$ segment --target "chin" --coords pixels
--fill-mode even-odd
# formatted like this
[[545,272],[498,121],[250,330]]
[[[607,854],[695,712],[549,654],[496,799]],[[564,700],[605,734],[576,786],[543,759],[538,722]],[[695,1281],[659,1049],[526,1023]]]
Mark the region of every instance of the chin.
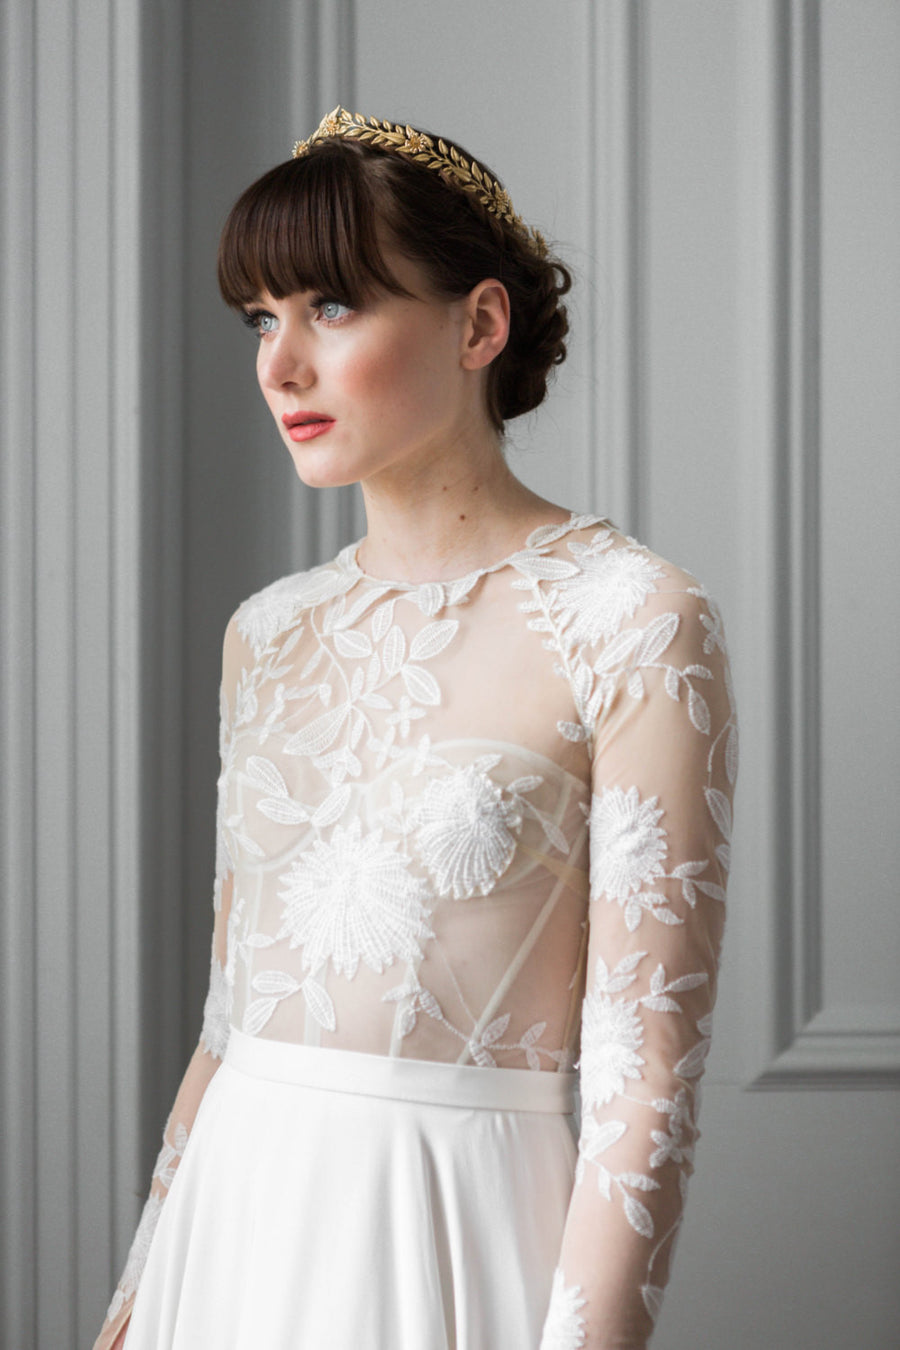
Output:
[[357,476],[346,471],[342,472],[339,465],[299,463],[294,458],[294,467],[297,475],[301,482],[308,487],[316,489],[355,485],[359,480]]

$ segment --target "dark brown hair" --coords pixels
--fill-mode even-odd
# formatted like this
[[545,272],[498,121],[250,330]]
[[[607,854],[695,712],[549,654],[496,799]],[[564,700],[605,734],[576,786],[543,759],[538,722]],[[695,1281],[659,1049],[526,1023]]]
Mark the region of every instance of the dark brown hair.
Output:
[[396,294],[406,293],[387,268],[379,242],[379,234],[422,267],[435,294],[458,299],[487,277],[504,283],[510,296],[511,320],[508,344],[487,369],[487,409],[493,425],[501,432],[505,421],[536,408],[545,398],[550,370],[565,359],[568,320],[561,298],[572,287],[570,271],[551,254],[540,258],[519,233],[484,208],[472,195],[398,153],[377,149],[354,140],[333,138],[313,145],[305,156],[278,165],[252,184],[237,201],[225,223],[218,254],[218,281],[225,302],[238,309],[254,302],[264,290],[279,300],[299,290],[313,290],[356,308],[381,290]]

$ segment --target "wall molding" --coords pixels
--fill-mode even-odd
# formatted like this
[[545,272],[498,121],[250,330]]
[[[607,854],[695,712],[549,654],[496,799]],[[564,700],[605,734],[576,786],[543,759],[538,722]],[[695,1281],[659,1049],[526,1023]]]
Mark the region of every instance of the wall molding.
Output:
[[742,147],[747,268],[743,281],[745,317],[745,457],[759,466],[750,491],[758,506],[748,517],[760,530],[759,547],[749,552],[760,564],[745,593],[768,676],[765,710],[751,716],[750,733],[764,736],[756,793],[771,813],[758,832],[765,858],[759,881],[766,906],[764,950],[760,953],[757,989],[769,990],[769,1000],[758,1016],[750,1088],[875,1087],[900,1083],[900,1010],[861,1006],[849,1013],[823,1006],[822,974],[824,933],[821,843],[821,725],[820,424],[820,7],[812,0],[772,0],[746,6]]
[[[289,104],[298,139],[312,130],[337,103],[356,111],[356,71],[357,65],[356,0],[335,0],[326,6],[315,0],[307,0],[293,9],[290,20],[290,43],[294,56],[290,67],[295,74]],[[346,544],[365,534],[366,524],[361,492],[354,486],[324,490],[308,489],[297,495],[290,528],[292,569],[301,570],[331,559]]]
[[625,532],[639,536],[642,528],[641,477],[644,434],[642,411],[645,401],[641,353],[644,349],[644,222],[646,218],[644,44],[645,10],[630,0],[609,0],[602,6],[589,5],[590,111],[587,136],[590,220],[587,239],[589,256],[595,260],[588,320],[590,369],[605,372],[597,387],[605,392],[605,406],[598,409],[596,398],[591,400],[588,443],[596,447],[592,460],[590,489],[593,501]]
[[157,118],[152,100],[168,101],[178,63],[171,28],[178,6],[167,0],[149,18],[138,0],[41,0],[7,7],[3,17],[5,166],[0,213],[5,295],[18,321],[0,355],[2,426],[3,778],[3,1102],[2,1203],[4,1247],[2,1342],[27,1350],[46,1345],[71,1350],[93,1342],[136,1225],[148,1176],[142,1090],[157,1041],[142,1013],[145,931],[164,922],[156,885],[170,855],[163,798],[157,717],[170,710],[178,616],[180,457],[177,381],[166,381],[168,399],[160,399],[156,378],[177,355],[180,315],[161,311],[160,282],[178,255],[179,169],[165,128],[182,121],[177,104]]

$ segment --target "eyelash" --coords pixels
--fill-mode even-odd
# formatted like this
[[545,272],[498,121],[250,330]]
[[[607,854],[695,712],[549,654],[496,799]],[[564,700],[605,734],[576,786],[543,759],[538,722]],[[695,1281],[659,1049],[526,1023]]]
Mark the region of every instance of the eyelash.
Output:
[[[352,311],[352,307],[330,296],[314,296],[310,304],[310,309],[320,313],[326,304],[334,304],[346,309],[348,313],[330,319],[322,315],[322,321],[328,326],[337,326],[346,320]],[[264,318],[275,318],[270,311],[260,308],[243,311],[241,317],[243,322],[258,339],[262,338],[267,330],[260,329],[260,321]]]

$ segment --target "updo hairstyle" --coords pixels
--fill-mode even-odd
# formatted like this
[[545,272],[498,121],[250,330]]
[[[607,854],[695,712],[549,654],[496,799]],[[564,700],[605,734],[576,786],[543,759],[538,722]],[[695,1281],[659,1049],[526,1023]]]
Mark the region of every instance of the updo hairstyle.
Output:
[[510,295],[511,319],[507,345],[486,370],[487,412],[496,431],[502,432],[505,421],[535,409],[545,398],[550,370],[565,359],[568,318],[561,299],[571,288],[571,272],[549,253],[541,257],[518,231],[483,207],[475,197],[437,172],[398,154],[349,139],[332,138],[313,144],[305,155],[274,167],[243,192],[227,219],[219,247],[217,280],[226,303],[239,310],[256,301],[264,290],[280,300],[297,291],[314,291],[356,308],[380,290],[407,295],[387,267],[379,242],[389,242],[422,267],[435,294],[460,299],[484,278],[501,280]]

